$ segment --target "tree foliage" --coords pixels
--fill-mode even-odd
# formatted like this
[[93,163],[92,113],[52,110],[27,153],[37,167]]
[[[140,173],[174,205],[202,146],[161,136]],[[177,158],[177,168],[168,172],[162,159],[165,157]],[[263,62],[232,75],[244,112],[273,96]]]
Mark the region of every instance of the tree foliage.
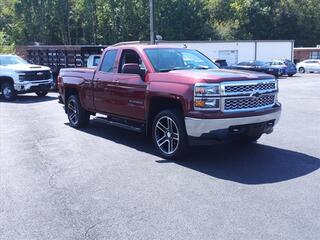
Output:
[[[156,32],[166,40],[209,40],[254,39],[291,39],[296,40],[296,46],[311,46],[319,44],[320,34],[320,0],[314,0],[179,0],[155,0],[155,12]],[[19,44],[32,44],[36,42],[47,44],[112,44],[120,41],[149,40],[149,0],[0,0],[0,28],[2,45]]]

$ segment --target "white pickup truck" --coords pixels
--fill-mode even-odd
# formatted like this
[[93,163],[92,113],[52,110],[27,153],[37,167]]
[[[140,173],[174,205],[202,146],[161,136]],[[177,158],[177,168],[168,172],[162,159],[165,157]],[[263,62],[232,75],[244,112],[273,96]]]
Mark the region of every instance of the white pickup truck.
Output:
[[52,74],[49,67],[42,66],[30,64],[26,61],[19,57],[15,55],[0,55],[0,84],[1,92],[2,96],[5,100],[10,101],[14,100],[17,94],[34,92],[39,96],[45,96],[54,85]]
[[87,64],[87,68],[93,68],[97,67],[100,61],[101,55],[91,55],[88,57]]

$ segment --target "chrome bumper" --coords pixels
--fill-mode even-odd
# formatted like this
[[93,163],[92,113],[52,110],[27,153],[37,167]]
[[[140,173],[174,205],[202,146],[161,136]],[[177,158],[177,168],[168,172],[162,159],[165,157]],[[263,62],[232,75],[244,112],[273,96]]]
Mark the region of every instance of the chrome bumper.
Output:
[[32,88],[35,87],[39,87],[44,86],[51,85],[51,89],[53,86],[53,79],[49,79],[47,80],[33,81],[29,81],[21,82],[14,84],[14,86],[15,90],[19,92],[22,91],[28,91]]
[[273,113],[257,116],[237,118],[212,119],[200,119],[185,117],[185,123],[187,135],[191,137],[200,137],[205,134],[218,130],[228,129],[229,127],[249,124],[260,123],[275,120],[275,125],[279,121],[281,113],[280,109],[279,111]]

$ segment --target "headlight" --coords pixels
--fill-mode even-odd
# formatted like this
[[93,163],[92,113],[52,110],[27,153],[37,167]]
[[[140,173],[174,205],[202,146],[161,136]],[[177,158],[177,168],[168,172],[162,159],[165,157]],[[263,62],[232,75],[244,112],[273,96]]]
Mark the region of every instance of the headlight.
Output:
[[220,85],[218,84],[204,84],[200,83],[195,85],[194,90],[194,109],[197,110],[220,110]]
[[194,90],[194,95],[197,96],[215,96],[220,95],[220,85],[218,84],[196,84]]

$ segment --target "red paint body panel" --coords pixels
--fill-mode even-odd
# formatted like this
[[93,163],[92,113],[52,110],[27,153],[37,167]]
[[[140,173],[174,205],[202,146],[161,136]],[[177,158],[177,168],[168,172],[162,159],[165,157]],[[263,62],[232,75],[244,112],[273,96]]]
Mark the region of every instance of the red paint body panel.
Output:
[[[124,46],[110,47],[104,50],[103,57],[107,51],[117,49],[118,53],[113,68],[113,72],[107,73],[100,72],[102,60],[96,70],[92,69],[63,69],[60,71],[61,83],[59,83],[59,90],[63,100],[65,100],[66,89],[74,89],[78,92],[83,107],[92,112],[96,112],[114,115],[145,122],[149,113],[150,100],[154,97],[162,97],[177,100],[181,103],[185,116],[197,118],[226,118],[259,115],[279,110],[280,106],[272,109],[247,113],[241,113],[225,114],[221,112],[206,112],[194,111],[193,106],[193,88],[195,83],[219,83],[225,81],[234,81],[264,79],[272,79],[273,77],[266,74],[232,70],[182,70],[159,73],[154,71],[153,67],[143,49],[152,48],[167,48],[163,46],[137,45],[122,45]],[[142,60],[146,68],[147,72],[143,80],[139,75],[118,73],[120,58],[123,49],[136,51]]]

